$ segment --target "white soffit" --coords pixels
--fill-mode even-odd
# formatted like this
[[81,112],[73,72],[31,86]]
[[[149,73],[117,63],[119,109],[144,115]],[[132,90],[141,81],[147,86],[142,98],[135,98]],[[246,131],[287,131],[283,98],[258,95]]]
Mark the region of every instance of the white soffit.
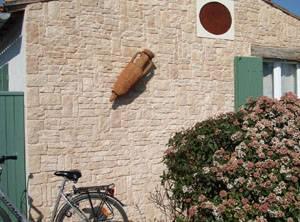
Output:
[[234,30],[234,22],[235,24],[234,15],[234,0],[197,0],[197,36],[201,37],[219,39],[224,39],[233,40],[235,31]]

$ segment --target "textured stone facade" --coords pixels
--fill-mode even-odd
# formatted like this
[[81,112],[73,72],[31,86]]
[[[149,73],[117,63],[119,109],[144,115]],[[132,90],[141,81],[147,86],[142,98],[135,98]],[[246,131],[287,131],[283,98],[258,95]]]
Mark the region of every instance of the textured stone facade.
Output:
[[[25,24],[26,28],[26,57],[27,65],[26,88],[26,132],[27,172],[34,174],[30,182],[30,195],[33,199],[33,205],[41,211],[46,221],[50,216],[50,210],[53,205],[56,189],[59,179],[52,176],[55,170],[77,168],[82,170],[83,176],[79,183],[85,185],[103,184],[113,182],[117,184],[117,196],[128,205],[126,209],[130,218],[134,221],[155,221],[165,219],[149,200],[149,195],[159,183],[163,167],[161,163],[166,144],[171,134],[184,127],[188,127],[199,121],[219,113],[233,110],[234,91],[233,62],[235,56],[250,56],[252,44],[274,47],[300,47],[300,21],[267,4],[260,0],[235,0],[235,41],[198,38],[196,34],[196,0],[64,0],[31,5],[26,8]],[[154,61],[157,67],[153,75],[140,81],[128,95],[123,97],[113,107],[109,100],[112,85],[120,71],[135,53],[144,48],[150,48],[156,55]],[[30,212],[37,218],[37,212]]]

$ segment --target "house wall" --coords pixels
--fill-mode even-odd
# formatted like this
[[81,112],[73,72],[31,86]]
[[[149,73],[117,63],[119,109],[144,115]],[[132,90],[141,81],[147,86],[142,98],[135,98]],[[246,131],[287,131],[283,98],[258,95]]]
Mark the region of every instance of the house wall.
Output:
[[[128,205],[126,209],[132,221],[151,221],[164,219],[149,198],[150,194],[159,184],[163,168],[161,160],[169,138],[174,132],[219,113],[233,111],[234,90],[233,61],[235,56],[251,56],[251,44],[275,47],[300,47],[300,21],[259,0],[235,0],[235,41],[198,38],[196,34],[196,2],[192,0],[154,0],[150,1],[134,0],[69,0],[30,5],[26,10],[26,25],[27,33],[26,46],[27,76],[26,89],[27,95],[26,108],[28,171],[34,176],[30,181],[30,195],[33,199],[33,205],[41,211],[45,218],[49,217],[50,209],[53,205],[58,179],[52,175],[55,170],[77,168],[82,170],[83,176],[79,184],[90,185],[114,182],[117,186],[117,196]],[[120,71],[135,53],[144,48],[150,48],[156,55],[154,61],[157,68],[152,76],[140,81],[128,95],[121,98],[113,106],[109,101],[111,87]],[[37,218],[37,212],[30,212]]]

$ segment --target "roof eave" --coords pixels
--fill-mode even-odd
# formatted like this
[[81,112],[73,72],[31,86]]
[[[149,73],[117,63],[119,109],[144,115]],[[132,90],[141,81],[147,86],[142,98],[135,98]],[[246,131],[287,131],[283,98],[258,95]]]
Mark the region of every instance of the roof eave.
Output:
[[286,9],[279,5],[273,2],[271,1],[273,0],[261,0],[263,1],[275,8],[279,9],[280,10],[286,14],[299,20],[300,20],[300,17],[292,13]]
[[14,12],[21,11],[25,10],[25,7],[30,4],[42,2],[54,1],[52,0],[6,0],[3,5],[4,6],[0,7],[0,12],[10,12],[8,13]]

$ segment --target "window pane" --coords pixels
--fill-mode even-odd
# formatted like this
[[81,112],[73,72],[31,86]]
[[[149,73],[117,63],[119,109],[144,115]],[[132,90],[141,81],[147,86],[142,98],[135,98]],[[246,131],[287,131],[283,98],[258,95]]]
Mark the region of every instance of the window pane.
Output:
[[296,64],[292,64],[282,63],[281,70],[281,79],[282,91],[282,95],[283,95],[288,92],[291,92],[296,93],[296,71],[297,69]]
[[263,94],[264,96],[273,97],[273,63],[268,62],[264,62],[263,65]]

